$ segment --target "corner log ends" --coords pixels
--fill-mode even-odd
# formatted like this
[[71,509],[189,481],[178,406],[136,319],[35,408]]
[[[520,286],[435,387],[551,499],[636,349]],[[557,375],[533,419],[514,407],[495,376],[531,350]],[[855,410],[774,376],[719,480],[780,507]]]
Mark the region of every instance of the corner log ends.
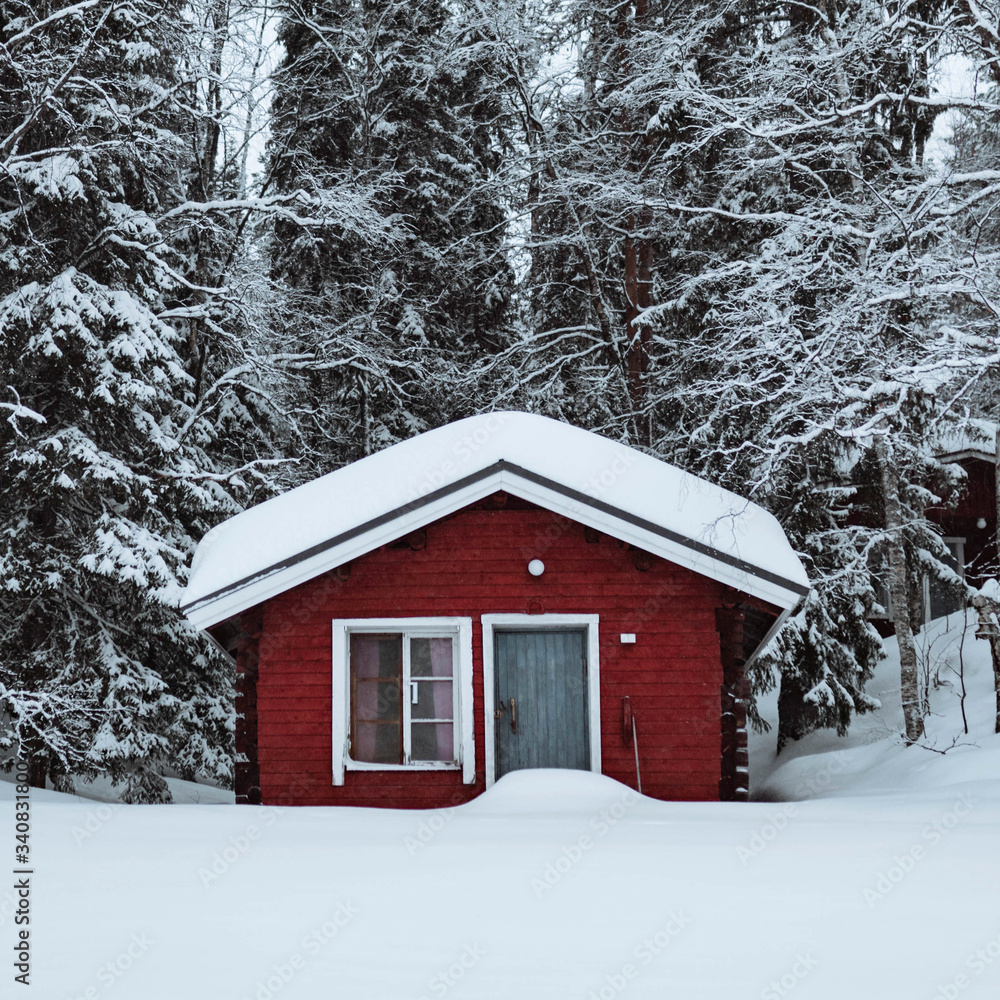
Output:
[[262,800],[260,785],[260,769],[258,759],[258,735],[257,690],[260,639],[262,631],[262,610],[258,606],[240,614],[236,656],[236,693],[235,697],[236,715],[235,748],[236,752],[235,775],[235,795],[237,804],[259,804]]
[[724,593],[722,607],[716,608],[716,627],[720,637],[721,664],[723,669],[723,683],[720,688],[721,712],[721,772],[719,786],[720,801],[747,801],[749,797],[749,777],[746,720],[746,700],[749,695],[749,686],[744,673],[745,656],[744,651],[745,595],[727,589]]

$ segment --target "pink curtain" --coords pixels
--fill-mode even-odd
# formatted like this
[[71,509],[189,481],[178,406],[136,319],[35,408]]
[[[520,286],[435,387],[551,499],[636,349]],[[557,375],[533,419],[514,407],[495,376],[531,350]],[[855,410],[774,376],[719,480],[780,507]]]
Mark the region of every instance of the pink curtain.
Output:
[[[370,762],[387,762],[385,746],[380,752],[378,734],[386,726],[373,724],[375,720],[398,720],[398,687],[387,682],[391,678],[383,677],[380,684],[381,646],[390,636],[358,633],[351,636],[351,670],[353,679],[352,732],[352,755],[355,760]],[[437,637],[411,640],[411,658],[415,660],[414,647],[418,642],[422,648],[424,676],[442,679],[434,682],[418,681],[422,696],[421,700],[426,706],[426,695],[431,693],[433,718],[453,721],[454,707],[453,694],[454,674],[453,639]],[[424,723],[414,720],[412,727],[414,759],[450,761],[455,759],[454,736],[454,722]],[[428,649],[430,662],[430,674],[426,674]],[[393,704],[381,704],[386,699],[390,699]]]
[[[432,676],[439,677],[451,677],[453,673],[453,640],[442,638],[430,639]],[[434,707],[435,717],[441,719],[451,719],[453,715],[453,684],[438,683],[434,684]],[[437,760],[454,760],[454,750],[453,725],[435,724],[437,751]]]
[[[383,745],[381,754],[378,739],[380,730],[385,730],[387,726],[374,724],[374,720],[380,719],[400,721],[398,704],[399,696],[398,682],[394,685],[391,677],[383,678],[380,684],[381,648],[388,636],[356,634],[351,637],[351,668],[353,676],[353,702],[352,753],[355,760],[369,762],[391,762],[385,740],[389,733],[382,732]],[[396,727],[396,743],[397,747],[399,729]]]
[[[425,705],[430,696],[430,712],[425,711],[428,717],[452,721],[454,711],[453,696],[453,640],[449,638],[412,639],[411,652],[411,662],[419,661],[423,664],[419,673],[424,677],[441,678],[440,682],[418,681],[421,703]],[[454,747],[453,723],[422,723],[415,719],[412,728],[414,759],[449,761],[455,758]]]

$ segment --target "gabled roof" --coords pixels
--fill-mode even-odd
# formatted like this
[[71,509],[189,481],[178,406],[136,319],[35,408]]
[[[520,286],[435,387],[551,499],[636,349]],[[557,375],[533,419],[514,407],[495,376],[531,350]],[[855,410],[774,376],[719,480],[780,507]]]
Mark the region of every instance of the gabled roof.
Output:
[[582,523],[784,609],[792,608],[809,589],[806,573],[775,518],[755,504],[659,460],[601,436],[546,417],[516,412],[499,412],[464,419],[404,441],[236,515],[208,532],[198,547],[181,609],[194,624],[205,628],[501,490]]
[[934,455],[940,462],[958,462],[968,458],[993,463],[996,459],[996,447],[998,426],[995,422],[983,419],[971,418],[958,430],[950,429],[939,436],[934,445]]

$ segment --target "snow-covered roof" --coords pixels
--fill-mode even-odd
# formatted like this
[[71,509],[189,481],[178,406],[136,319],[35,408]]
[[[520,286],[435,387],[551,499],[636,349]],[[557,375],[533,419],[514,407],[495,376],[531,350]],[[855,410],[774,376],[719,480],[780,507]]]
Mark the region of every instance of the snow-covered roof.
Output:
[[499,412],[464,419],[399,443],[234,516],[211,530],[199,544],[181,607],[192,623],[205,628],[501,490],[563,515],[787,610],[809,589],[805,571],[775,518],[754,503],[650,456],[596,434],[543,416],[514,412]]
[[939,436],[935,443],[934,452],[939,461],[958,461],[968,458],[974,458],[990,462],[995,461],[998,425],[992,421],[974,418],[969,420],[958,429],[950,428]]

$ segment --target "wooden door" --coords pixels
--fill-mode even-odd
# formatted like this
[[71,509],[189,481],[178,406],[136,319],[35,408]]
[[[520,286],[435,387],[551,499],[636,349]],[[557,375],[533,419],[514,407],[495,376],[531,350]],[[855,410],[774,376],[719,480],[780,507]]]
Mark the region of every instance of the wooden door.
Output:
[[498,631],[494,635],[496,778],[514,770],[530,768],[563,768],[589,770],[590,763],[586,630]]

